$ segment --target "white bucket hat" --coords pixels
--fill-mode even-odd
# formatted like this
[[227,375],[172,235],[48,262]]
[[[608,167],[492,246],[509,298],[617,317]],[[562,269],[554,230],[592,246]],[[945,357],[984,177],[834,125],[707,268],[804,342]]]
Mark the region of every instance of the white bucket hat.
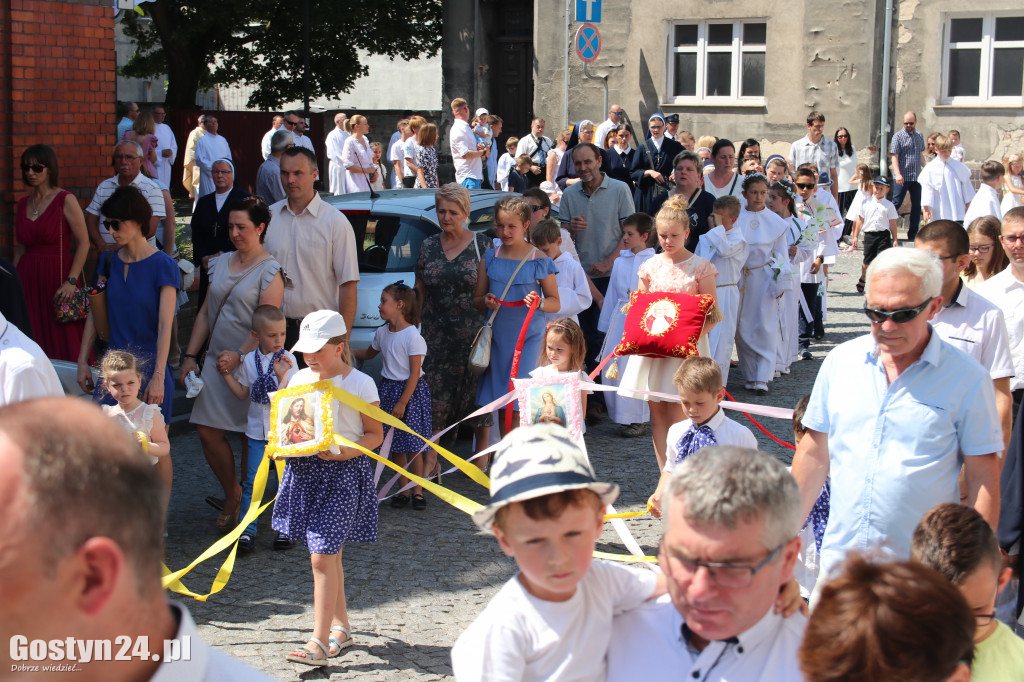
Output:
[[337,311],[329,310],[319,310],[305,316],[301,322],[299,339],[292,348],[291,352],[313,353],[319,351],[331,339],[345,334],[347,329],[344,319]]
[[495,454],[490,488],[491,503],[473,513],[473,520],[483,530],[491,533],[495,515],[500,508],[513,503],[573,489],[589,489],[599,496],[603,505],[612,504],[620,492],[617,484],[597,481],[587,457],[565,428],[551,424],[536,424],[517,428],[502,439]]

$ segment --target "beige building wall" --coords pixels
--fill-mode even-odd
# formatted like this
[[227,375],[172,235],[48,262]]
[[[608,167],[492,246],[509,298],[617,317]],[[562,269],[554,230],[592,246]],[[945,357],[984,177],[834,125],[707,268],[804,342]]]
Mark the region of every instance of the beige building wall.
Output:
[[[621,104],[639,132],[652,112],[679,113],[682,129],[729,138],[737,142],[751,136],[762,141],[763,155],[788,152],[790,143],[806,134],[805,118],[813,108],[825,114],[828,137],[840,126],[848,128],[862,159],[877,162],[879,144],[886,153],[893,128],[908,108],[918,111],[920,131],[961,129],[969,161],[976,163],[1002,154],[1008,148],[1024,149],[1024,121],[1021,108],[949,107],[940,103],[943,14],[961,6],[951,0],[895,0],[889,106],[889,130],[881,135],[884,1],[841,0],[807,3],[777,0],[755,3],[732,0],[663,2],[659,0],[604,0],[602,10],[602,52],[588,68],[592,75],[607,76],[610,103]],[[669,103],[669,54],[672,22],[712,19],[762,20],[767,24],[764,102],[758,106]],[[565,75],[566,9],[564,0],[536,2],[535,111],[548,120],[548,135],[561,128],[566,112]],[[587,78],[570,42],[568,122],[588,118],[598,122],[605,119],[603,82]],[[970,12],[1007,11],[1007,0],[980,0],[971,4]],[[571,23],[572,36],[580,24]]]

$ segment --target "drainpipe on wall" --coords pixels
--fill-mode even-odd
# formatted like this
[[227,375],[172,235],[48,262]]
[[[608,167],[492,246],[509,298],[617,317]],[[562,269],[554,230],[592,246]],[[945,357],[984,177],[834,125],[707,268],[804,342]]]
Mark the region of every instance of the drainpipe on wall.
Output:
[[893,0],[886,0],[883,19],[884,23],[883,60],[881,91],[881,108],[879,139],[879,150],[880,158],[879,163],[880,173],[883,177],[887,175],[888,152],[887,137],[889,126],[888,116],[889,94],[889,79],[890,73]]

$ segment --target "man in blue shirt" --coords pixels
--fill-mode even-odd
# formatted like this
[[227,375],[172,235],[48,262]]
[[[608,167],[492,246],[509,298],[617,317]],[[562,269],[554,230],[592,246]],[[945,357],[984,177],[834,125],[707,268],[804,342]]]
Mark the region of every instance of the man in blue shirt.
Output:
[[918,176],[926,162],[924,155],[925,143],[921,133],[916,131],[916,114],[909,110],[903,118],[903,128],[893,135],[890,146],[890,151],[893,175],[895,186],[893,197],[893,205],[899,209],[906,195],[910,193],[911,207],[907,237],[911,241],[915,239],[921,218],[921,186],[918,181]]
[[878,549],[901,558],[908,557],[913,530],[925,512],[939,502],[959,502],[958,474],[963,466],[967,501],[996,529],[999,509],[999,454],[1004,448],[993,388],[986,370],[974,359],[940,339],[928,323],[941,306],[942,271],[935,257],[919,249],[891,249],[880,254],[868,269],[864,311],[871,321],[871,333],[839,345],[826,357],[816,380],[803,422],[807,430],[794,455],[792,471],[801,489],[802,514],[806,519],[827,476],[831,475],[831,510],[821,548],[821,583],[850,550],[865,552]]

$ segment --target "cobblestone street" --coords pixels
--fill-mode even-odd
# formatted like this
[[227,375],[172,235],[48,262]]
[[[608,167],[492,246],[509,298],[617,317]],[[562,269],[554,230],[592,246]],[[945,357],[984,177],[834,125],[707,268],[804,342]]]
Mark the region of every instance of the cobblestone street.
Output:
[[[348,600],[355,644],[325,668],[310,668],[285,661],[284,653],[308,640],[312,627],[313,586],[308,553],[302,545],[284,553],[271,550],[270,510],[261,518],[256,552],[238,557],[231,580],[224,589],[204,603],[184,598],[206,641],[281,680],[311,679],[382,680],[451,680],[450,646],[515,570],[514,562],[502,554],[493,538],[478,532],[469,517],[429,495],[427,511],[381,507],[378,542],[346,546],[343,556]],[[217,513],[203,502],[205,496],[222,494],[203,457],[194,431],[172,438],[175,477],[167,544],[167,565],[174,571],[188,564],[220,536],[212,523]],[[833,346],[868,331],[861,298],[854,289],[862,255],[842,253],[832,269],[825,340],[812,345],[814,359],[794,363],[791,374],[775,380],[768,396],[759,399],[743,389],[739,370],[733,369],[730,390],[735,399],[789,408],[810,389],[822,358]],[[623,486],[618,511],[642,509],[658,478],[650,438],[624,439],[617,436],[617,426],[606,421],[588,428],[587,447],[598,476],[613,480]],[[660,533],[660,522],[646,516],[626,522],[646,554],[652,554]],[[222,554],[188,574],[182,581],[195,592],[206,593],[222,560]],[[460,474],[444,477],[443,484],[475,500],[486,503],[487,491]],[[792,453],[763,436],[738,413],[729,415],[752,428],[762,448],[788,462]],[[761,423],[781,440],[792,441],[789,422],[764,418]],[[609,524],[597,549],[617,553],[626,552]],[[459,440],[456,452],[465,457],[470,443]]]

